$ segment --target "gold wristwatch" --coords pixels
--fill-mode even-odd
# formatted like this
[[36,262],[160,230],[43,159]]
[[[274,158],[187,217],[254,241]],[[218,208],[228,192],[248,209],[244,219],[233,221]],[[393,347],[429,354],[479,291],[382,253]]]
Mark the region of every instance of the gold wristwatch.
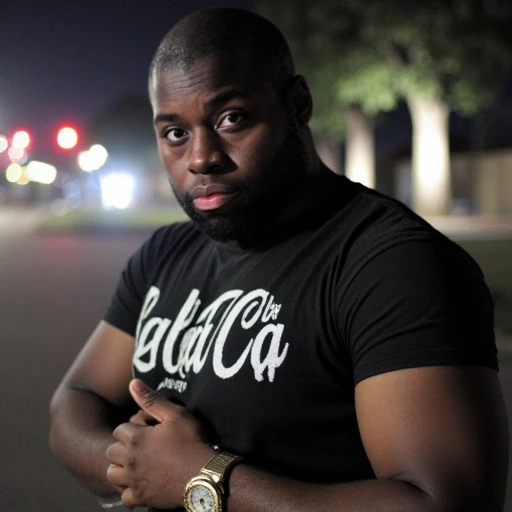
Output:
[[191,479],[186,485],[184,495],[184,505],[187,512],[220,512],[224,511],[226,491],[225,485],[227,481],[228,470],[235,464],[241,461],[242,457],[233,454],[225,451],[222,451],[211,459],[201,470],[199,475]]

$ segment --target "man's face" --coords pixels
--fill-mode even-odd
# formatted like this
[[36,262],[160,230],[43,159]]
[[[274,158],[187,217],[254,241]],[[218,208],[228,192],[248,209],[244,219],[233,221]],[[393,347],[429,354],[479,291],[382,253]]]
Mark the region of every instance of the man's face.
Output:
[[184,210],[210,237],[220,240],[247,240],[280,220],[286,207],[292,202],[296,188],[305,175],[307,163],[303,142],[298,133],[291,115],[292,108],[286,108],[269,82],[259,78],[244,60],[234,56],[229,58],[211,57],[199,60],[187,71],[176,69],[161,72],[155,79],[151,91],[151,96],[160,156],[167,170],[173,191]]

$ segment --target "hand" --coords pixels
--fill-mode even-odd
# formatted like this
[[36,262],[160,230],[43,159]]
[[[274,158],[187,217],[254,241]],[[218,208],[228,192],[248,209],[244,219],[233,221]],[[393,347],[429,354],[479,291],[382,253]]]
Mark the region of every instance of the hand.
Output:
[[141,412],[132,417],[129,423],[121,424],[115,429],[113,435],[118,440],[107,449],[107,458],[110,463],[107,473],[108,480],[117,487],[123,489],[122,496],[123,504],[128,507],[143,506],[151,506],[159,508],[171,508],[183,505],[183,493],[187,481],[198,474],[200,470],[216,452],[205,442],[200,423],[188,410],[169,401],[148,387],[141,380],[132,380],[129,386],[130,391],[134,399],[141,408]]
[[144,410],[139,410],[137,413],[131,416],[129,422],[135,425],[148,426],[154,426],[160,423],[156,419]]

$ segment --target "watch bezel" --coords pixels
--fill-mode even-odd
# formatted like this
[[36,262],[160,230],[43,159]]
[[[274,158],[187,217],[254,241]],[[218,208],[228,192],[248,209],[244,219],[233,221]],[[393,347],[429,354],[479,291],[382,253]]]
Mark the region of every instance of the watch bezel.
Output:
[[214,497],[215,505],[215,512],[222,512],[222,505],[221,492],[219,488],[216,483],[205,475],[198,475],[190,480],[187,484],[185,488],[184,497],[184,505],[187,512],[197,512],[190,501],[190,497],[192,492],[194,488],[201,486],[206,487],[211,491]]

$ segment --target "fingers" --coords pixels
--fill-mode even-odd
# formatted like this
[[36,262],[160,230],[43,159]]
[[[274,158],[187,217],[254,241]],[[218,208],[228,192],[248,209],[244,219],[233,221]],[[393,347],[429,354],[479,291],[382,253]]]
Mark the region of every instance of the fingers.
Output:
[[124,506],[128,508],[131,508],[139,506],[145,506],[145,504],[141,502],[135,496],[132,489],[128,487],[128,488],[124,489],[124,490],[121,496],[122,501]]
[[154,426],[160,422],[143,410],[140,411],[133,415],[129,420],[131,424],[142,426]]
[[127,455],[125,446],[118,442],[113,444],[108,448],[106,453],[107,459],[110,463],[107,469],[106,475],[107,479],[114,487],[120,495],[124,505],[128,507],[143,505],[136,500],[133,492],[128,485],[130,485],[129,476],[126,470],[127,460]]
[[177,406],[163,397],[162,395],[146,386],[140,379],[135,379],[130,382],[129,389],[133,398],[140,407],[147,414],[161,423],[172,420],[174,416]]
[[122,444],[118,442],[111,445],[107,448],[106,455],[107,460],[111,465],[124,466],[126,461],[126,448]]
[[113,432],[113,437],[122,443],[126,444],[130,443],[141,427],[141,425],[137,425],[132,423],[121,423]]
[[121,489],[121,492],[126,489],[126,483],[124,473],[124,469],[122,466],[114,464],[110,464],[107,469],[107,478],[111,484],[115,486],[116,488]]
[[126,481],[125,468],[111,464],[107,470],[107,478],[110,482],[119,492],[123,505],[129,508],[146,505],[139,500],[141,499],[136,498],[132,488],[128,486]]

